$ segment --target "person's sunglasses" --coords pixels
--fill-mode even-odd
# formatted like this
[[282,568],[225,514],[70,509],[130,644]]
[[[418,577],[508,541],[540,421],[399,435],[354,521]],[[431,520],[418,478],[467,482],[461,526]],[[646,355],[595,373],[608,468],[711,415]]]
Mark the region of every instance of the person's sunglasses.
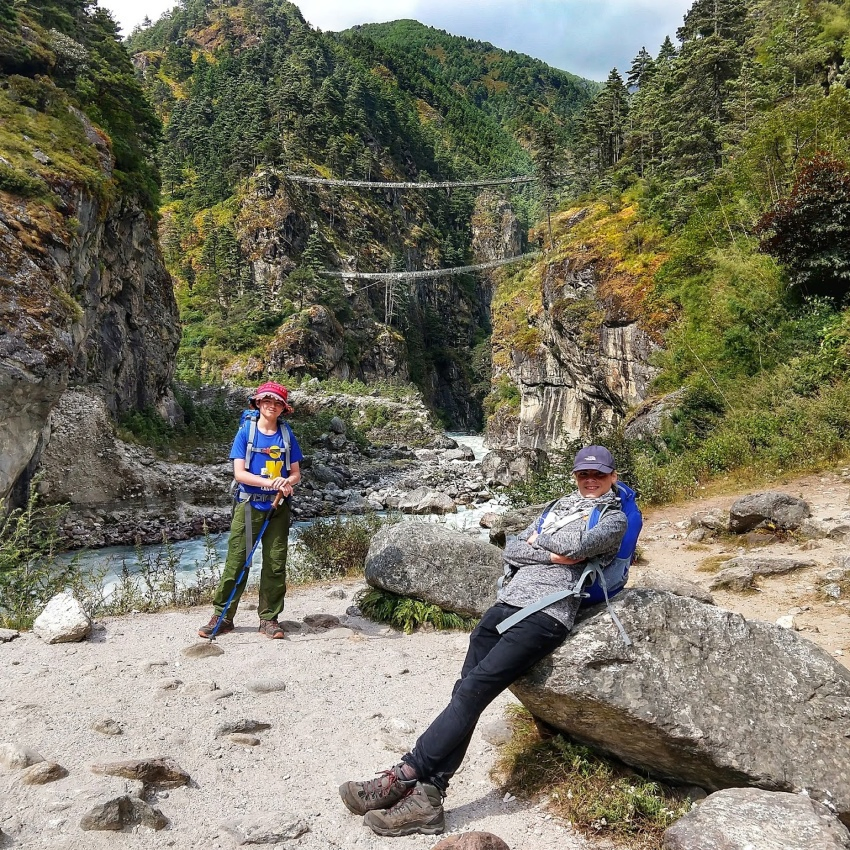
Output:
[[612,473],[605,473],[595,470],[580,470],[575,472],[576,477],[583,480],[588,479],[600,479],[606,477]]

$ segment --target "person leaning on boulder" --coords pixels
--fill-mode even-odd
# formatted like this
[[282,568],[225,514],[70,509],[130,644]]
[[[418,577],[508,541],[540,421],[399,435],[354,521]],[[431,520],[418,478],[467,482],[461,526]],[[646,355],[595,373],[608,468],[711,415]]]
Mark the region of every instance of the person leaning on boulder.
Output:
[[[198,634],[206,638],[233,631],[235,613],[247,582],[248,570],[243,570],[251,545],[249,539],[256,539],[268,517],[268,523],[262,538],[262,565],[259,587],[259,632],[272,639],[282,639],[285,635],[277,619],[284,606],[290,513],[289,500],[295,486],[301,481],[300,465],[303,455],[291,428],[280,417],[292,412],[286,387],[274,382],[265,382],[249,399],[250,408],[259,412],[253,446],[249,449],[250,421],[245,421],[239,427],[230,454],[238,487],[236,495],[237,502],[232,519],[225,566],[213,599],[214,613],[210,621],[199,629]],[[278,492],[284,497],[277,508],[272,505]],[[217,632],[216,626],[223,611],[225,612]]]
[[[617,480],[614,458],[604,446],[588,446],[577,452],[572,470],[579,490],[558,500],[526,530],[508,542],[502,556],[514,575],[500,588],[496,604],[487,610],[471,635],[466,658],[448,706],[435,719],[399,763],[370,780],[345,782],[338,789],[344,803],[352,813],[365,815],[364,822],[378,835],[438,834],[444,830],[443,801],[451,778],[461,765],[481,712],[508,686],[563,642],[574,623],[580,600],[578,596],[568,596],[525,617],[501,634],[497,627],[523,608],[557,591],[574,587],[581,575],[581,565],[591,557],[605,566],[614,560],[628,525],[614,486]],[[594,508],[603,509],[595,527],[587,529],[587,518]]]

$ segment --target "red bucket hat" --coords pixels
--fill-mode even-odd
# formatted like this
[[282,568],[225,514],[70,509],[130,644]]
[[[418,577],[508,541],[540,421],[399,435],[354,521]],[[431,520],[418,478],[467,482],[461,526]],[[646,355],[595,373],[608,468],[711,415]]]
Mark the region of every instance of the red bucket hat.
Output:
[[258,401],[263,398],[272,398],[282,402],[284,406],[284,412],[288,414],[292,412],[293,408],[288,404],[288,390],[282,385],[272,381],[268,381],[260,385],[249,399],[249,403],[250,407],[256,409]]

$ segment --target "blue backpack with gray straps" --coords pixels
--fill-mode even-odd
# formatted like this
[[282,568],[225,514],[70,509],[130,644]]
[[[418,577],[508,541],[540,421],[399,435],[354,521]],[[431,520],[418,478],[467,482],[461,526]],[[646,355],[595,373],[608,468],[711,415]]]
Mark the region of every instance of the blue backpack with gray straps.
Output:
[[[634,560],[637,541],[642,527],[642,516],[637,504],[635,491],[621,482],[614,484],[620,501],[620,507],[627,518],[627,529],[614,560],[603,568],[595,558],[587,561],[578,580],[573,587],[557,591],[525,607],[506,619],[496,627],[500,634],[531,614],[569,596],[579,596],[581,607],[604,602],[613,621],[627,646],[632,644],[610,604],[610,599],[621,591],[627,584],[629,569]],[[592,509],[587,521],[587,528],[593,528],[611,506]],[[547,505],[537,523],[538,531],[542,528],[543,521],[551,508],[558,500],[554,500]]]
[[[615,487],[621,503],[621,508],[627,519],[627,529],[615,558],[609,565],[602,569],[597,569],[592,582],[584,588],[581,605],[590,605],[602,603],[619,593],[625,586],[628,580],[629,569],[635,558],[636,545],[642,528],[642,515],[637,505],[635,490],[618,481]],[[587,522],[587,529],[593,528],[603,516],[605,509],[594,508]]]

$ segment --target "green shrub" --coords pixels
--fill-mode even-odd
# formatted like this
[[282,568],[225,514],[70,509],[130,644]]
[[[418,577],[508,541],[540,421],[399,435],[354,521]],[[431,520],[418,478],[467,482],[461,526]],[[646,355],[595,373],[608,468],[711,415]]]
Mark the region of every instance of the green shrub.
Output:
[[521,395],[519,388],[507,375],[501,375],[494,383],[488,396],[484,399],[483,406],[484,411],[487,416],[493,416],[497,410],[504,409],[511,414],[518,414],[520,409]]
[[65,508],[44,508],[38,503],[36,478],[31,486],[26,507],[5,514],[5,504],[0,500],[0,598],[0,625],[9,628],[30,628],[35,618],[49,599],[70,586],[78,572],[75,561],[59,566],[54,559],[58,548],[58,523]]
[[149,554],[138,547],[133,560],[122,560],[118,579],[107,593],[105,586],[106,566],[86,574],[76,573],[69,586],[90,617],[123,615],[135,611],[153,613],[167,608],[188,607],[211,603],[221,576],[221,563],[213,542],[205,529],[205,549],[203,558],[195,563],[195,582],[186,586],[177,579],[181,564],[179,556],[167,539],[163,539],[163,550]]
[[502,790],[528,800],[544,792],[549,798],[549,810],[568,821],[583,835],[627,841],[630,848],[652,850],[660,847],[662,834],[673,822],[690,810],[692,804],[665,785],[646,779],[624,765],[608,760],[585,747],[572,742],[558,733],[542,741],[531,716],[523,707],[512,707],[509,713],[514,736],[500,755],[495,771],[502,779]]
[[290,580],[296,584],[360,575],[364,572],[366,556],[372,538],[382,525],[393,520],[381,518],[375,514],[367,514],[360,516],[336,516],[325,519],[318,519],[299,533],[297,553],[291,562],[288,572]]
[[477,619],[446,611],[435,605],[411,598],[397,595],[385,590],[373,588],[366,588],[359,593],[355,599],[355,603],[367,618],[388,624],[410,635],[417,627],[430,624],[439,630],[453,630],[472,631],[477,623]]
[[47,194],[47,186],[42,180],[10,165],[0,161],[0,190],[24,197],[40,197]]

